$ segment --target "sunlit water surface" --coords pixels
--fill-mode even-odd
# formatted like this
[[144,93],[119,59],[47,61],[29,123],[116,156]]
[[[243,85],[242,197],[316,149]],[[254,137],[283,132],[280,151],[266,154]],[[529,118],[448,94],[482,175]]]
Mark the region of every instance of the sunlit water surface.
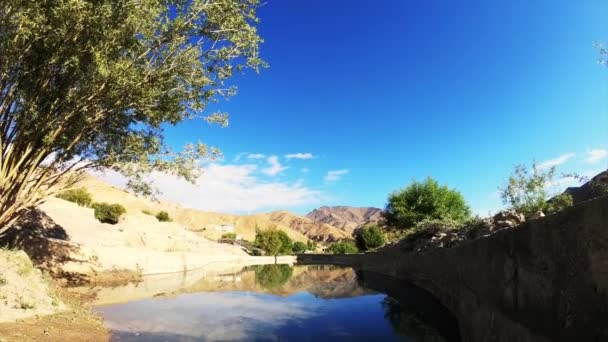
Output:
[[[183,279],[173,279],[165,289],[158,285],[167,279],[146,279],[143,283],[123,289],[97,289],[100,304],[94,309],[101,314],[112,334],[112,341],[341,341],[438,341],[459,340],[454,321],[446,320],[444,313],[436,313],[437,304],[417,290],[394,281],[378,279],[366,280],[365,275],[352,269],[329,266],[307,266],[267,265],[249,267],[237,271],[208,273],[199,276],[172,275]],[[109,305],[113,298],[122,298],[126,293],[135,300]],[[409,293],[392,293],[392,297],[371,288],[387,291],[398,289]],[[138,299],[138,290],[152,298]],[[162,288],[162,292],[151,294]]]

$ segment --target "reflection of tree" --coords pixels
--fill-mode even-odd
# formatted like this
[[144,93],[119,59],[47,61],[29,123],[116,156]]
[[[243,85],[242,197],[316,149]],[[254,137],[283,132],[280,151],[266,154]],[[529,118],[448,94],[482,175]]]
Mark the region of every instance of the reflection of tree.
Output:
[[434,342],[444,341],[446,340],[431,327],[427,325],[416,317],[415,313],[402,308],[398,301],[391,297],[387,297],[383,300],[382,305],[385,311],[385,318],[390,322],[396,334],[413,338],[415,341]]
[[271,289],[283,286],[292,277],[293,271],[293,267],[285,264],[272,264],[270,265],[256,266],[255,271],[255,275],[256,283],[260,284],[264,288]]

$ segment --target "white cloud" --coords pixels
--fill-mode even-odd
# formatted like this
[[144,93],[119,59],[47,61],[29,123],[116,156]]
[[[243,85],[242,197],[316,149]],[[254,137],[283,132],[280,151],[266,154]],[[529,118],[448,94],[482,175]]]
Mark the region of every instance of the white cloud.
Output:
[[[244,165],[231,165],[212,163],[206,167],[205,171],[196,184],[194,185],[174,176],[160,173],[153,173],[149,178],[161,193],[160,198],[180,203],[184,206],[201,210],[234,213],[243,213],[255,211],[280,209],[294,207],[302,205],[315,205],[324,201],[325,195],[318,191],[306,187],[300,182],[293,183],[283,182],[265,182],[254,176],[259,166],[250,164]],[[124,178],[114,172],[107,172],[100,177],[114,185],[125,187]]]
[[345,169],[341,170],[333,170],[328,172],[324,179],[328,182],[331,182],[339,180],[342,176],[348,174],[349,172],[349,170]]
[[587,153],[587,158],[584,160],[588,163],[593,164],[598,162],[608,157],[608,150],[602,149],[595,149],[593,150],[592,150]]
[[249,159],[257,160],[262,159],[266,157],[264,154],[256,153],[251,153],[253,154],[248,154],[247,157]]
[[281,165],[277,156],[274,155],[267,158],[267,162],[269,163],[269,167],[262,169],[262,172],[270,176],[274,176],[284,171],[289,168],[282,165]]
[[309,153],[295,153],[293,154],[289,154],[285,155],[285,158],[290,159],[299,159],[303,160],[312,159],[316,157],[313,154]]
[[537,167],[541,170],[550,168],[556,166],[558,166],[565,163],[571,159],[575,156],[575,153],[566,153],[554,159],[544,161],[540,163],[539,163]]
[[300,171],[303,173],[309,173],[310,171],[310,169],[308,168],[302,168]]

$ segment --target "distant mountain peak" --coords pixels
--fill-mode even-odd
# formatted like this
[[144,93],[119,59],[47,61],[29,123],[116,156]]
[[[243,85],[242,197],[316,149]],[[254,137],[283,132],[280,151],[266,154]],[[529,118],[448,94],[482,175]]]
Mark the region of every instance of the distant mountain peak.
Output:
[[324,223],[338,228],[350,234],[352,234],[354,230],[368,223],[374,223],[381,220],[383,211],[381,209],[373,207],[361,207],[339,206],[322,206],[322,207],[315,209],[306,215],[306,217],[316,223]]

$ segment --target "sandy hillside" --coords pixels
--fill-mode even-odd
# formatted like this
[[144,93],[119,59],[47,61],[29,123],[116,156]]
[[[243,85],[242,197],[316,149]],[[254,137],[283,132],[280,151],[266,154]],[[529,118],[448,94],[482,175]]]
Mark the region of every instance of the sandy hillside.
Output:
[[87,188],[92,195],[94,201],[116,203],[122,204],[130,214],[141,213],[143,209],[155,212],[163,210],[168,212],[174,221],[203,237],[214,240],[220,239],[223,232],[215,228],[219,225],[234,225],[236,234],[247,240],[254,240],[256,227],[264,228],[276,227],[286,232],[293,240],[306,242],[309,238],[288,224],[281,221],[273,221],[269,215],[236,215],[208,212],[187,208],[175,203],[165,201],[155,202],[142,198],[110,185],[92,176],[88,176],[78,185]]
[[22,251],[12,251],[0,249],[0,290],[0,322],[7,322],[36,315],[48,315],[65,309],[65,305],[58,299],[51,295],[48,286],[43,280],[41,274],[33,265],[26,253]]

